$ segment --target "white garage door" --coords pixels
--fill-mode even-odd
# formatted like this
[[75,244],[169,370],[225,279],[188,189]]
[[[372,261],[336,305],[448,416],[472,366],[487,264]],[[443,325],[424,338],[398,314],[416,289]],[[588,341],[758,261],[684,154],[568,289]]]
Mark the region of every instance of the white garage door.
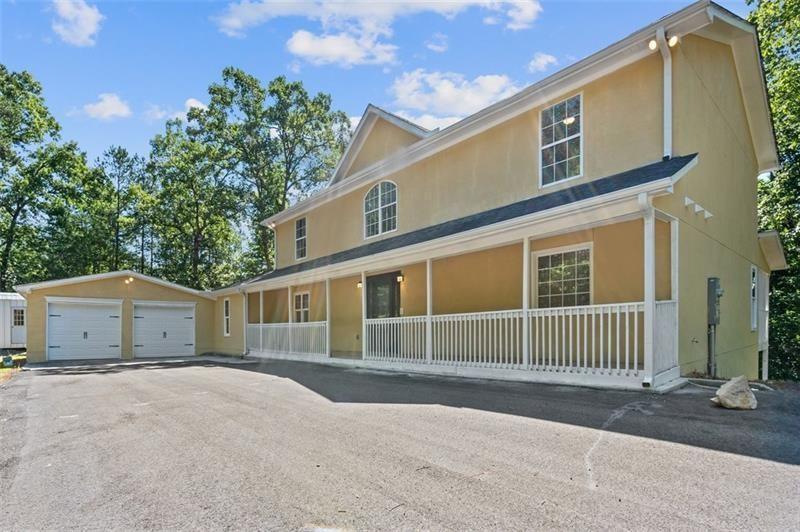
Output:
[[117,301],[70,302],[61,301],[57,302],[48,302],[47,339],[47,352],[49,360],[112,359],[121,358],[121,303]]
[[175,357],[190,356],[195,354],[194,342],[195,330],[194,305],[190,305],[170,303],[157,303],[137,302],[134,306],[134,318],[133,329],[135,357]]

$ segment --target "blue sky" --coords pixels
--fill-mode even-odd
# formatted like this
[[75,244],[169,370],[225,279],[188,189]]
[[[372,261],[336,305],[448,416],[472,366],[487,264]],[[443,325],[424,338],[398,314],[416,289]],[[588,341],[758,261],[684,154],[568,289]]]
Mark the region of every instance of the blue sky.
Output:
[[[335,106],[356,118],[370,102],[430,127],[445,126],[592,53],[668,13],[686,6],[687,2],[548,2],[544,0],[375,2],[263,1],[255,0],[195,2],[58,0],[45,2],[0,0],[0,61],[12,70],[29,70],[43,83],[48,106],[62,125],[64,138],[76,140],[93,160],[112,143],[146,155],[150,138],[162,130],[166,120],[208,100],[206,89],[228,65],[239,67],[265,81],[279,75],[301,80],[310,91],[331,93]],[[744,2],[722,2],[723,6],[743,17],[750,10]]]

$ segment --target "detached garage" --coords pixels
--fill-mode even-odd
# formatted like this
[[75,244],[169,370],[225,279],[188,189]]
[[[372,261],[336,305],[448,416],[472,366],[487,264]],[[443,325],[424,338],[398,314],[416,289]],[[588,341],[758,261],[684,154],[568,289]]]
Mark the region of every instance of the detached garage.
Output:
[[212,293],[196,290],[131,271],[121,271],[25,285],[14,287],[27,300],[27,335],[28,361],[35,362],[69,360],[123,359],[190,356],[213,352],[241,353],[237,343],[228,346],[223,339],[223,319],[220,314],[221,302]]

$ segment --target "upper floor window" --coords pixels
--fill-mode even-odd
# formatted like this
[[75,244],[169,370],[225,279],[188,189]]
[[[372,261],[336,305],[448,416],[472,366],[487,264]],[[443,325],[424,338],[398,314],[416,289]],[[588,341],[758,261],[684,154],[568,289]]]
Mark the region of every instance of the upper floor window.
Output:
[[388,181],[384,181],[374,186],[367,194],[364,201],[364,217],[365,237],[367,238],[396,230],[397,226],[397,188],[395,184]]
[[306,218],[301,218],[295,221],[295,259],[302,259],[306,257],[307,251],[307,240],[306,236],[307,232],[306,225]]
[[224,336],[230,336],[231,332],[231,318],[230,299],[226,297],[223,301],[223,330]]
[[540,117],[541,131],[541,186],[547,186],[568,179],[582,176],[582,108],[581,95],[579,94],[543,110]]

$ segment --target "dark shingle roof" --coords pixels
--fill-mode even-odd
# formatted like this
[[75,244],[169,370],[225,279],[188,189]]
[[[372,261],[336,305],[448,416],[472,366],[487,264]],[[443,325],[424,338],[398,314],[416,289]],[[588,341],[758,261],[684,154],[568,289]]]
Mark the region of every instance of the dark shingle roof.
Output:
[[685,167],[696,157],[696,153],[690,155],[675,157],[550,193],[537,196],[504,206],[427,227],[392,237],[372,242],[326,256],[296,264],[268,272],[252,279],[248,283],[271,279],[388,251],[448,236],[554,208],[655,181],[673,176]]

